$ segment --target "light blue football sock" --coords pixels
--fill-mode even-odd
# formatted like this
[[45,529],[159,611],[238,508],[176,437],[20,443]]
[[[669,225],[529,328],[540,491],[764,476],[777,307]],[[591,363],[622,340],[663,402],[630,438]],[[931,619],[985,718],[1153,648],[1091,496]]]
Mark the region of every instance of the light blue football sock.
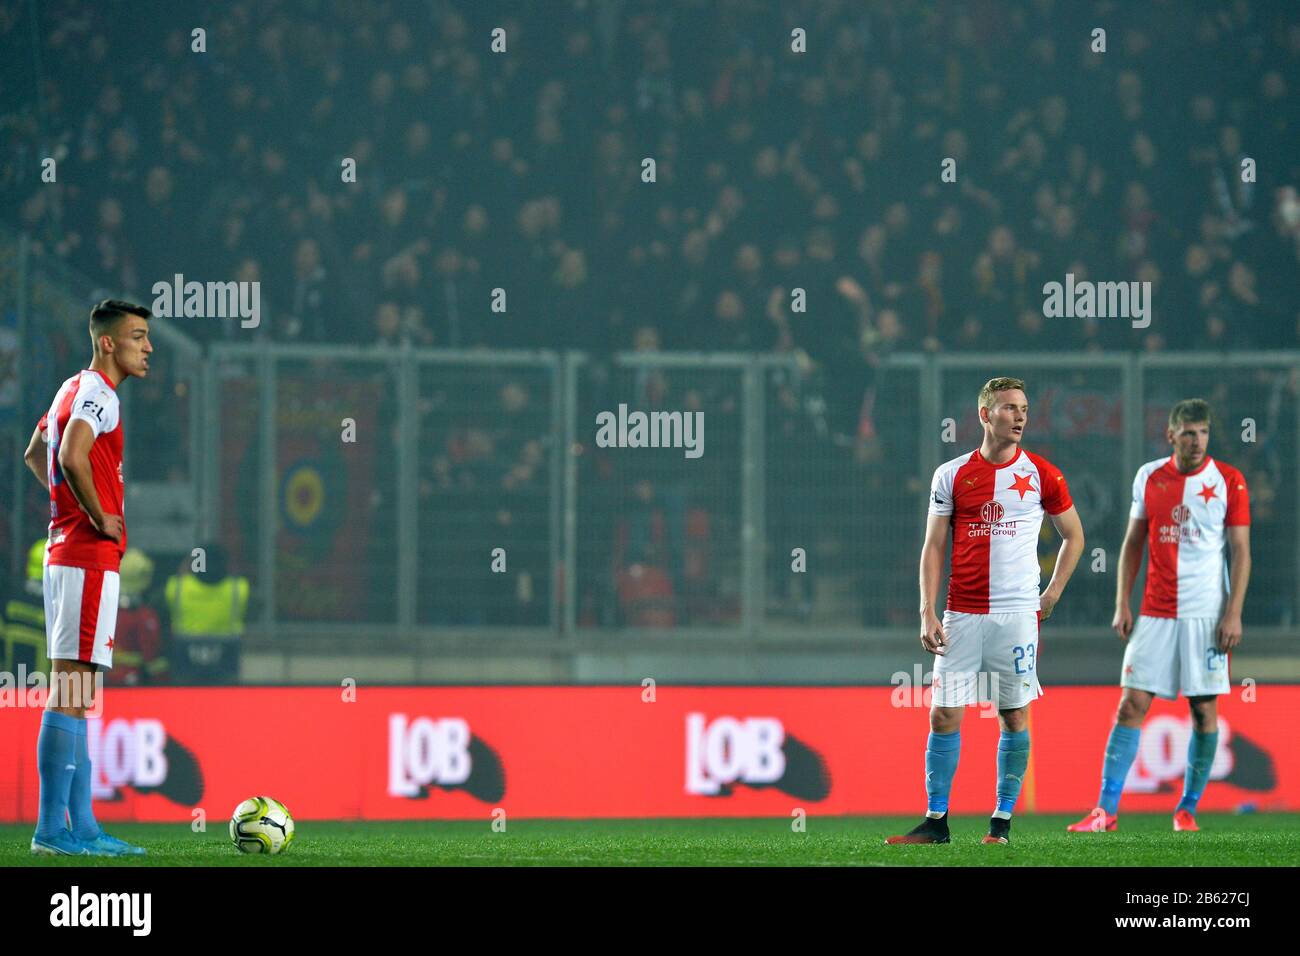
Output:
[[1183,794],[1177,809],[1185,809],[1194,814],[1208,780],[1217,748],[1218,731],[1207,733],[1194,730],[1189,742]]
[[927,810],[930,815],[941,815],[947,813],[950,788],[957,768],[960,751],[960,730],[947,734],[929,733],[925,757],[926,775]]
[[81,719],[77,741],[76,760],[77,768],[73,775],[69,799],[69,817],[74,835],[83,840],[92,840],[99,834],[100,827],[93,813],[91,788],[92,778],[92,767],[88,751],[87,720]]
[[84,719],[75,718],[47,709],[43,715],[38,740],[39,807],[36,834],[37,838],[50,838],[67,827],[67,815],[71,787],[75,770],[78,733],[84,734]]
[[1128,727],[1117,723],[1113,727],[1106,746],[1103,766],[1101,791],[1098,800],[1098,805],[1109,815],[1114,816],[1117,812],[1123,786],[1131,766],[1136,756],[1142,729]]
[[996,791],[997,797],[996,814],[1010,815],[1013,811],[1021,789],[1030,754],[1030,738],[1028,730],[1013,732],[1002,730],[999,740],[997,763],[998,778]]

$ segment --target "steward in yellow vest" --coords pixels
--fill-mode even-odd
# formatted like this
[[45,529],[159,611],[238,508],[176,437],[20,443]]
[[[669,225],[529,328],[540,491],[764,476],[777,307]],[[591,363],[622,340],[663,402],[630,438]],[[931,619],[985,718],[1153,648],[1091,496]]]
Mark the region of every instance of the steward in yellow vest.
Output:
[[19,664],[23,666],[27,675],[37,672],[48,675],[49,665],[46,655],[47,645],[43,591],[43,574],[46,537],[35,541],[29,550],[23,591],[5,602],[0,663],[6,673],[16,674]]
[[244,631],[249,599],[249,581],[245,578],[228,574],[225,548],[212,543],[203,549],[206,570],[194,571],[190,565],[185,573],[170,577],[165,584],[165,599],[169,610],[173,672],[178,683],[233,683],[238,681],[240,639]]

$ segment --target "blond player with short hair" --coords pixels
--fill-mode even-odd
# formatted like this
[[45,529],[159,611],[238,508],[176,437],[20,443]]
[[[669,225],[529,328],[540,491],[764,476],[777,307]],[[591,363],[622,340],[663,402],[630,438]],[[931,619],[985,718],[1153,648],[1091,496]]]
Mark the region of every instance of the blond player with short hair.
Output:
[[[993,685],[1001,728],[997,762],[996,805],[984,843],[1008,844],[1012,813],[1029,759],[1028,706],[1042,693],[1037,674],[1039,621],[1052,613],[1084,549],[1084,532],[1061,471],[1044,458],[1020,448],[1029,410],[1022,379],[993,378],[980,389],[978,412],[985,434],[980,448],[940,465],[933,477],[926,534],[920,561],[921,623],[920,640],[926,651],[936,656],[926,762],[927,814],[921,824],[905,835],[888,838],[887,843],[950,843],[947,819],[949,793],[960,750],[960,723],[965,707],[976,702],[978,678],[986,674]],[[1050,583],[1041,594],[1037,542],[1045,513],[1063,539]],[[948,602],[941,625],[934,609],[948,538],[952,547]]]

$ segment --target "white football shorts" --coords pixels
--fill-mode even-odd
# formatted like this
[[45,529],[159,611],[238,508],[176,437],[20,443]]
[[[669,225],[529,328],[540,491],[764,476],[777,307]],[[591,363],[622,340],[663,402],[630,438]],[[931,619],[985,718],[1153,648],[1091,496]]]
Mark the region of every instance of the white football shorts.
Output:
[[945,610],[942,622],[947,639],[947,653],[935,656],[932,702],[934,706],[951,707],[974,705],[978,700],[995,701],[999,710],[1019,709],[1043,694],[1037,675],[1039,632],[1039,613],[1034,611],[981,614]]
[[1167,699],[1176,699],[1180,691],[1187,697],[1210,696],[1228,693],[1230,689],[1229,655],[1218,650],[1216,637],[1217,618],[1169,618],[1144,616],[1139,617],[1128,640],[1123,660],[1121,686],[1147,691]]
[[43,584],[47,639],[47,655],[50,660],[75,660],[111,668],[113,642],[119,602],[119,572],[58,565],[45,565]]

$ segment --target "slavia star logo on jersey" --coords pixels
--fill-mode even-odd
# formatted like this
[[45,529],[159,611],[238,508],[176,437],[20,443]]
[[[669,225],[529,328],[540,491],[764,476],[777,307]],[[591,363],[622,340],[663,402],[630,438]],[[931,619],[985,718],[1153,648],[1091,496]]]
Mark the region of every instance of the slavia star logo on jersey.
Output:
[[1027,492],[1036,490],[1032,487],[1030,474],[1017,474],[1013,475],[1014,483],[1009,490],[1015,490],[1019,492],[1021,501]]
[[1203,484],[1201,490],[1197,493],[1207,504],[1209,500],[1217,497],[1216,490],[1217,485],[1211,484]]

